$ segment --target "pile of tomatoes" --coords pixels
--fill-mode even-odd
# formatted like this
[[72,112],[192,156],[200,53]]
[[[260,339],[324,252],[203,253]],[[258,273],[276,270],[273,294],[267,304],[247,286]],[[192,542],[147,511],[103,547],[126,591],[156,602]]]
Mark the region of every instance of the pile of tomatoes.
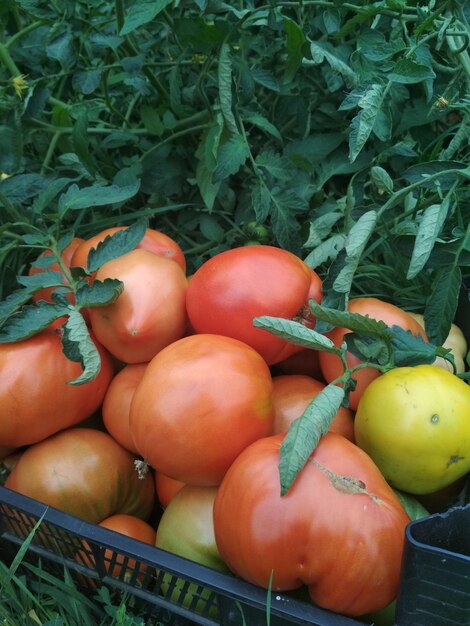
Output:
[[[253,325],[253,318],[266,315],[296,321],[312,329],[316,322],[307,303],[322,300],[322,281],[314,270],[289,251],[262,245],[240,247],[215,255],[188,278],[184,255],[177,243],[159,231],[148,229],[137,249],[105,263],[89,280],[119,279],[124,291],[114,302],[83,311],[102,362],[97,378],[80,386],[67,384],[80,374],[80,365],[66,358],[62,350],[60,322],[21,342],[0,345],[0,450],[11,470],[4,486],[89,521],[96,523],[268,588],[286,591],[306,587],[315,605],[355,617],[383,608],[396,598],[405,528],[410,519],[395,488],[422,496],[441,489],[457,489],[470,466],[470,387],[451,372],[433,365],[400,368],[381,375],[371,368],[358,369],[348,408],[343,406],[286,495],[280,496],[279,451],[287,429],[324,388],[341,374],[342,363],[335,354],[302,348]],[[395,306],[372,298],[351,299],[348,309],[425,336],[423,324]],[[61,258],[68,267],[86,267],[89,251],[117,229],[108,229],[87,240],[74,239]],[[348,329],[336,328],[327,335],[340,346]],[[155,505],[163,511],[157,527],[149,524]],[[51,299],[51,289],[35,293],[35,301]],[[360,360],[348,354],[349,367]],[[462,336],[460,359],[466,350]]]

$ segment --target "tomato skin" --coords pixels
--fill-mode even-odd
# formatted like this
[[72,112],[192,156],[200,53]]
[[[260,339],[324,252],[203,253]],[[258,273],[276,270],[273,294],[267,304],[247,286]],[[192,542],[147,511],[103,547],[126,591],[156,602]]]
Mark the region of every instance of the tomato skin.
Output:
[[134,515],[147,520],[153,506],[155,497],[155,489],[152,474],[147,474],[144,479],[139,479],[134,466],[134,456],[124,449],[108,434],[97,430],[84,428],[72,428],[56,434],[26,449],[21,456],[6,481],[5,487],[71,514],[91,523],[98,523],[116,513],[125,513]]
[[266,245],[254,245],[235,248],[219,253],[204,263],[194,274],[189,284],[187,295],[187,309],[190,322],[197,333],[209,333],[229,336],[243,341],[257,350],[270,365],[281,361],[302,348],[253,326],[253,317],[267,315],[289,319],[299,318],[309,326],[315,321],[307,308],[309,298],[321,301],[321,278],[299,258],[286,250]]
[[[311,598],[318,606],[350,616],[357,616],[384,607],[394,599],[398,588],[405,527],[410,520],[398,499],[373,462],[362,450],[340,435],[330,432],[322,437],[316,449],[286,495],[281,497],[279,481],[279,451],[284,435],[280,434],[259,440],[244,450],[230,467],[218,489],[214,505],[214,531],[220,554],[233,573],[248,581],[269,588],[271,572],[273,590],[295,590],[303,584],[308,586]],[[368,493],[347,493],[344,487],[335,486],[327,471],[362,481]]]
[[355,430],[357,444],[371,456],[389,482],[398,489],[414,494],[426,494],[435,492],[455,482],[470,470],[470,386],[448,371],[434,365],[420,365],[413,367],[401,367],[388,371],[371,383],[362,396],[356,415]]
[[293,354],[286,359],[276,364],[276,368],[283,374],[306,375],[323,382],[323,377],[320,366],[319,357],[319,351],[307,348]]
[[165,348],[152,359],[133,397],[130,414],[130,427],[135,446],[154,469],[182,482],[204,486],[213,486],[219,484],[225,472],[242,449],[258,438],[272,433],[274,412],[271,399],[272,379],[268,366],[257,352],[244,343],[232,338],[207,334],[201,334],[185,337]]
[[171,478],[160,472],[155,472],[155,484],[157,497],[160,504],[164,510],[167,506],[172,499],[186,483]]
[[[373,319],[385,322],[389,326],[397,325],[405,330],[409,330],[415,335],[421,334],[422,338],[427,340],[424,330],[417,321],[406,312],[392,304],[372,297],[359,297],[350,300],[348,306],[349,312],[368,316]],[[349,405],[352,410],[356,411],[361,395],[369,384],[381,374],[373,368],[365,368],[355,372],[353,377],[357,382],[356,389],[351,392]],[[344,372],[340,358],[337,355],[320,351],[319,360],[323,376],[327,383],[332,382]],[[336,346],[341,346],[345,335],[351,331],[345,328],[337,327],[327,334]],[[347,363],[350,368],[360,364],[361,360],[348,351],[347,356]]]
[[[273,392],[272,397],[275,411],[274,428],[274,434],[287,432],[292,422],[300,416],[314,398],[327,386],[309,376],[290,374],[273,377]],[[345,407],[340,407],[329,429],[342,435],[354,443],[354,413]]]
[[131,452],[138,453],[133,442],[130,431],[129,419],[130,407],[133,395],[146,370],[146,363],[128,364],[115,375],[110,384],[105,395],[101,409],[102,413],[103,423],[107,431],[118,443]]
[[140,363],[150,361],[153,356],[163,348],[184,335],[187,324],[185,301],[187,282],[184,272],[178,264],[143,249],[138,249],[106,263],[96,272],[96,281],[111,278],[122,280],[125,289],[113,304],[89,309],[91,326],[97,338],[109,351],[115,357],[125,363]]
[[[185,256],[179,244],[170,237],[163,233],[157,230],[148,228],[143,238],[136,246],[137,249],[145,249],[157,255],[175,261],[182,269],[184,273],[186,270],[186,261]],[[127,230],[124,225],[105,229],[88,239],[83,241],[81,245],[75,250],[71,260],[71,265],[86,268],[89,251],[96,246],[108,236],[112,235],[121,230]]]
[[0,421],[0,446],[17,447],[35,443],[62,429],[75,425],[92,415],[100,406],[114,373],[112,361],[106,350],[95,340],[95,344],[101,357],[101,370],[97,377],[91,382],[81,385],[69,385],[68,382],[78,377],[81,373],[80,365],[67,359],[63,353],[59,335],[53,331],[47,330],[18,343],[0,344],[0,404],[2,408],[2,417]]
[[[72,258],[75,251],[85,240],[82,238],[74,237],[71,242],[63,251],[61,256],[64,263],[67,267],[70,267]],[[33,301],[36,302],[43,300],[48,302],[52,302],[51,294],[57,287],[51,287],[42,289],[34,293],[32,297]],[[31,266],[28,271],[28,275],[32,276],[43,272],[44,270]],[[58,263],[55,263],[47,269],[51,271],[61,272],[61,269]],[[53,253],[49,250],[45,250],[39,257],[49,256]],[[71,302],[75,302],[73,296],[71,293],[67,295]],[[63,275],[63,284],[68,285],[67,279]]]

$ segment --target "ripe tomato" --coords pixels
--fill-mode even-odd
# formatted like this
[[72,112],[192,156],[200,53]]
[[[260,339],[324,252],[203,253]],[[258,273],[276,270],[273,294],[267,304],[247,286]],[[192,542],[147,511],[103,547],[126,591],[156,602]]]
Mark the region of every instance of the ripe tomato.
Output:
[[88,309],[91,326],[97,338],[109,351],[115,357],[125,363],[136,363],[147,362],[164,347],[183,336],[187,325],[185,301],[187,282],[184,272],[178,264],[143,249],[138,249],[104,264],[96,273],[96,280],[111,278],[122,280],[125,289],[113,304]]
[[145,373],[135,392],[131,405],[130,418],[130,429],[136,448],[155,470],[186,483],[207,486],[217,485],[236,456],[251,442],[272,433],[274,412],[271,399],[272,379],[268,366],[257,352],[242,342],[232,338],[207,334],[199,334],[182,338],[160,351],[148,365]]
[[[427,340],[423,328],[406,312],[392,304],[372,297],[360,297],[349,300],[348,312],[368,315],[372,319],[385,322],[389,327],[395,325],[410,331],[415,335],[421,334]],[[373,368],[365,368],[355,372],[353,376],[357,383],[356,389],[350,394],[350,408],[356,411],[360,397],[369,383],[381,374]],[[320,351],[319,356],[320,365],[325,381],[330,383],[343,373],[343,369],[341,361],[337,355]],[[345,335],[351,331],[345,328],[337,327],[326,335],[333,341],[336,346],[340,346],[343,342]],[[348,351],[347,358],[347,363],[350,368],[360,364],[361,360]]]
[[[282,433],[287,431],[294,420],[299,417],[315,397],[324,389],[326,385],[308,376],[290,374],[292,375],[282,375],[273,377],[273,393],[272,398],[275,410],[274,427],[274,433]],[[330,427],[331,431],[341,434],[354,443],[354,413],[345,407],[340,407]]]
[[[67,267],[71,266],[72,257],[77,247],[83,243],[84,239],[78,237],[74,237],[71,242],[63,251],[61,256],[64,263]],[[43,288],[35,293],[32,298],[35,303],[43,299],[48,302],[52,302],[51,294],[57,287]],[[32,276],[45,271],[31,265],[28,272],[29,276]],[[58,263],[55,263],[47,269],[51,271],[61,272],[61,269]],[[39,257],[50,256],[52,253],[48,250],[42,253]],[[67,285],[68,281],[64,275],[63,277],[62,284]],[[71,302],[74,300],[71,293],[69,297]]]
[[[156,530],[147,522],[133,515],[123,514],[115,514],[100,522],[99,526],[124,535],[128,537],[142,542],[154,546],[156,538]],[[136,560],[119,555],[115,556],[114,550],[106,549],[103,555],[104,567],[108,575],[125,581],[132,576],[136,567]],[[88,542],[83,540],[84,550],[79,552],[76,556],[76,561],[92,569],[96,568],[96,560]],[[145,565],[139,564],[140,571],[144,574],[146,569]]]
[[322,437],[317,447],[285,496],[280,495],[279,472],[279,451],[284,435],[279,434],[256,441],[240,454],[229,469],[218,489],[214,505],[214,528],[216,541],[221,557],[235,574],[248,581],[268,588],[272,574],[272,590],[294,590],[305,584],[315,605],[347,615],[356,616],[382,608],[394,599],[398,588],[405,527],[410,520],[397,497],[370,458],[358,447],[340,435],[330,432]]
[[134,456],[123,448],[109,434],[93,429],[73,428],[63,431],[29,447],[21,456],[6,481],[5,487],[71,514],[91,523],[98,523],[116,513],[125,513],[134,515],[147,520],[156,498],[153,477],[149,472],[143,480],[139,478],[134,466]]
[[160,472],[155,472],[155,482],[157,498],[162,508],[165,509],[171,500],[185,484],[184,482],[173,479]]
[[372,382],[362,396],[356,415],[355,430],[357,444],[373,458],[387,480],[398,489],[414,494],[431,493],[450,485],[470,470],[470,386],[448,371],[433,365],[422,365],[414,367],[400,367],[389,371]]
[[[186,262],[184,254],[179,244],[170,237],[160,231],[148,228],[143,238],[135,248],[145,249],[157,255],[175,261],[182,269],[184,273],[186,270]],[[104,229],[94,236],[84,241],[76,250],[72,257],[71,266],[86,267],[89,251],[96,246],[108,236],[115,234],[118,230],[124,230],[128,227],[122,226]]]
[[146,369],[146,363],[128,364],[116,374],[110,384],[104,398],[102,406],[102,417],[105,428],[118,443],[131,452],[138,453],[133,442],[130,432],[129,417],[131,401],[138,384],[141,380]]
[[321,278],[299,258],[286,250],[266,245],[254,245],[231,249],[218,254],[207,261],[195,272],[189,284],[187,295],[187,308],[190,322],[197,333],[213,333],[232,337],[243,341],[257,350],[270,365],[283,360],[302,348],[253,326],[253,318],[265,315],[299,320],[308,325],[312,325],[314,320],[307,305],[310,298],[321,301]]
[[14,447],[35,443],[60,430],[79,423],[93,414],[100,406],[114,373],[112,361],[108,353],[99,343],[95,342],[101,358],[101,370],[97,377],[91,382],[81,385],[72,385],[66,384],[80,375],[81,366],[65,357],[59,335],[52,331],[46,330],[28,339],[17,343],[0,344],[0,402],[2,414],[0,421],[0,445]]
[[295,374],[306,375],[318,380],[323,380],[323,376],[321,370],[319,360],[319,351],[307,348],[293,354],[286,359],[276,364],[276,368],[283,374]]

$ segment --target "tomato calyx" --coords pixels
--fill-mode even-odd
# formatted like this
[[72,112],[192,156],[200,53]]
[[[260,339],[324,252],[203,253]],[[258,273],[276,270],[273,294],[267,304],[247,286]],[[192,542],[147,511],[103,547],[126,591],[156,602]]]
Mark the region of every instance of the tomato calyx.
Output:
[[302,324],[307,327],[312,327],[314,322],[314,318],[310,309],[308,305],[304,303],[292,319],[294,321]]
[[150,466],[147,460],[143,459],[138,459],[134,460],[134,466],[136,470],[139,479],[142,480],[145,478],[148,473],[150,469]]

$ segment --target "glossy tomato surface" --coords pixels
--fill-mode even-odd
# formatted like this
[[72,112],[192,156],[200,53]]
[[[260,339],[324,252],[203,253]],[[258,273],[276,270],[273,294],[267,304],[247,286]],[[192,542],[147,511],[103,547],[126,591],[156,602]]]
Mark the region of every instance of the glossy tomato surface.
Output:
[[[145,249],[157,255],[174,261],[186,272],[186,262],[184,254],[181,248],[177,242],[167,235],[157,230],[148,228],[143,238],[135,248]],[[110,236],[121,230],[126,230],[126,226],[120,226],[105,229],[90,238],[85,240],[75,251],[70,262],[74,266],[83,267],[87,268],[87,262],[89,251],[94,248],[108,236]]]
[[[293,421],[301,415],[314,399],[327,385],[308,376],[291,374],[292,375],[281,375],[273,377],[273,391],[272,398],[275,412],[274,427],[274,433],[286,433]],[[329,430],[339,433],[354,442],[354,413],[345,407],[340,407],[330,426]]]
[[384,607],[394,599],[398,588],[405,527],[410,520],[396,496],[368,455],[348,440],[335,433],[327,433],[321,440],[311,457],[285,496],[280,495],[279,468],[279,451],[283,438],[282,434],[258,440],[241,453],[227,472],[218,490],[214,506],[214,528],[217,545],[222,558],[234,573],[248,581],[268,588],[272,574],[272,590],[293,590],[306,585],[313,600],[318,606],[351,616],[358,616]]
[[0,446],[8,446],[15,447],[35,443],[65,428],[77,424],[90,416],[100,407],[114,373],[113,365],[109,354],[99,343],[95,342],[101,358],[101,370],[97,377],[91,382],[81,385],[71,385],[67,383],[78,377],[82,371],[80,365],[67,359],[63,353],[60,336],[56,332],[47,330],[23,341],[0,345],[0,404],[1,408],[0,431]]
[[207,486],[217,485],[230,465],[239,453],[254,440],[272,433],[274,412],[271,398],[272,380],[268,366],[259,354],[249,346],[235,339],[218,335],[200,334],[183,338],[159,352],[149,364],[142,380],[138,385],[131,404],[130,419],[131,432],[136,448],[155,470],[186,483]]
[[171,478],[160,472],[155,472],[155,482],[157,498],[162,508],[165,509],[174,496],[178,493],[185,484],[184,482]]
[[[394,325],[410,331],[415,335],[420,335],[427,340],[424,330],[417,321],[406,312],[392,304],[372,297],[358,297],[350,300],[348,306],[349,312],[368,316],[375,320],[382,321],[390,327]],[[357,382],[356,389],[351,392],[349,405],[352,410],[356,411],[360,397],[370,382],[381,374],[373,368],[366,368],[356,371],[352,376]],[[329,383],[341,375],[344,371],[339,357],[334,354],[320,351],[319,356],[320,365],[324,379]],[[345,335],[351,331],[345,328],[337,327],[326,335],[339,347],[343,342]],[[360,364],[361,360],[353,354],[348,351],[347,356],[347,362],[349,369]]]
[[174,262],[143,249],[138,249],[104,264],[96,273],[96,280],[115,279],[121,280],[124,285],[123,291],[114,303],[105,306],[90,308],[89,313],[92,328],[97,338],[109,351],[115,357],[125,363],[136,363],[147,362],[163,348],[184,335],[187,325],[187,320],[185,300],[187,285],[186,277],[180,266]]
[[5,487],[71,514],[91,523],[98,523],[116,513],[128,513],[146,520],[150,514],[155,500],[155,489],[152,475],[148,473],[143,480],[139,478],[134,466],[134,456],[122,447],[108,434],[97,430],[84,428],[73,428],[61,432],[29,447],[21,456],[6,481]]
[[470,386],[450,372],[434,365],[421,365],[413,367],[401,367],[388,371],[370,384],[361,398],[356,416],[355,429],[357,443],[373,458],[387,480],[396,488],[415,494],[428,494],[449,486],[470,471]]
[[143,377],[146,367],[146,363],[128,364],[116,374],[110,384],[105,395],[101,409],[103,422],[106,429],[123,447],[132,452],[137,453],[130,432],[129,416],[131,402],[138,384]]
[[207,261],[194,273],[189,284],[187,295],[187,308],[191,326],[199,333],[211,333],[229,336],[245,342],[259,352],[269,365],[276,363],[302,349],[266,331],[253,326],[253,318],[265,315],[298,320],[312,326],[314,320],[307,306],[309,299],[321,300],[321,278],[299,258],[286,250],[266,245],[254,245],[230,249],[218,254]]

